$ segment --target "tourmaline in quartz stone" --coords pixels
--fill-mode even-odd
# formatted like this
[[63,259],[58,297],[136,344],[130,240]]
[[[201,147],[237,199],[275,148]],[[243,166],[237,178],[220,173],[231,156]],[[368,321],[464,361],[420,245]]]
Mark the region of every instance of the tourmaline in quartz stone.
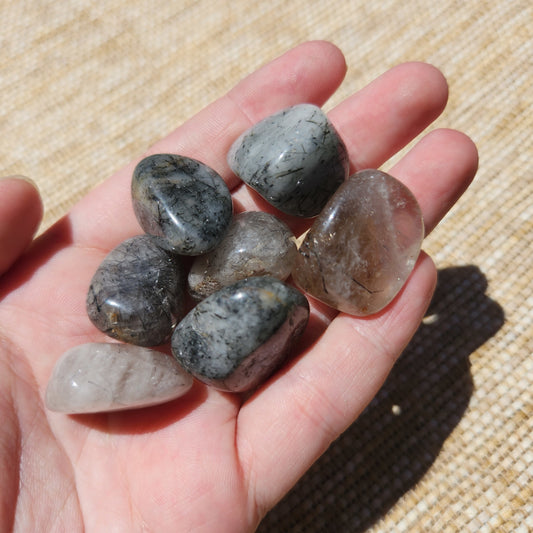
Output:
[[111,337],[142,346],[153,346],[161,344],[169,338],[173,327],[184,312],[184,298],[186,279],[180,258],[171,252],[161,247],[162,239],[149,235],[141,235],[129,239],[120,244],[107,255],[94,274],[88,292],[86,305],[89,317],[96,327]]
[[358,172],[349,178],[334,194],[320,215],[316,219],[301,245],[293,270],[293,278],[300,287],[314,297],[337,309],[356,316],[363,316],[379,312],[396,296],[411,272],[419,253],[424,234],[423,222],[420,208],[412,193],[400,182],[384,172],[369,169]]
[[223,180],[213,169],[194,159],[172,154],[158,154],[147,157],[139,162],[134,171],[132,179],[132,194],[134,211],[141,226],[146,233],[163,237],[176,252],[183,255],[198,255],[208,252],[219,243],[227,229],[232,217],[232,199],[228,188]]
[[190,293],[197,299],[201,299],[225,286],[247,277],[269,275],[284,280],[290,275],[297,251],[294,236],[286,224],[273,215],[265,212],[245,212],[236,215],[222,241],[215,250],[194,259],[188,277]]
[[148,406],[163,403],[184,395],[192,387],[193,379],[171,356],[150,349],[131,345],[104,343],[88,343],[71,348],[57,361],[47,386],[45,401],[47,408],[51,410],[70,414],[120,410]]
[[219,389],[240,392],[253,389],[275,371],[285,360],[293,343],[299,338],[307,323],[309,315],[309,307],[306,297],[294,288],[273,277],[251,277],[237,282],[209,296],[197,305],[175,328],[172,338],[172,351],[177,360],[200,381]]
[[349,174],[349,162],[346,147],[331,123],[319,107],[309,104],[300,104],[281,111],[261,121],[242,134],[233,144],[228,154],[228,162],[233,171],[268,202],[285,213],[303,217],[313,217],[319,213],[329,198]]

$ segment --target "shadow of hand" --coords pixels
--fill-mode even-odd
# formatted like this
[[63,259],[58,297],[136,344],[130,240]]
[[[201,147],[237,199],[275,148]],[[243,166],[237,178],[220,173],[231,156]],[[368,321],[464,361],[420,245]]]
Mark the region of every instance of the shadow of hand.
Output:
[[362,532],[384,515],[396,502],[423,477],[437,457],[444,442],[460,421],[469,403],[473,388],[469,356],[500,329],[505,319],[501,306],[486,295],[487,280],[477,266],[468,265],[440,270],[436,291],[423,323],[398,361],[380,392],[358,419],[330,448],[293,490],[262,522],[259,531],[339,531]]

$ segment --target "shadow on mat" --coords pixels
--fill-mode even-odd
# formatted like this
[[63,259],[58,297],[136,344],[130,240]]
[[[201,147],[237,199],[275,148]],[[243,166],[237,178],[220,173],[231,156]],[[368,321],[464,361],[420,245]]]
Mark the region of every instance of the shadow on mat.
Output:
[[338,531],[354,533],[362,532],[378,520],[410,489],[421,479],[434,462],[444,442],[461,419],[469,403],[473,388],[469,359],[470,354],[496,333],[505,321],[502,308],[485,294],[487,287],[486,278],[476,266],[469,265],[439,270],[437,289],[424,321],[397,363],[380,392],[358,419],[328,450],[296,486],[265,518],[259,528],[259,532],[322,532]]

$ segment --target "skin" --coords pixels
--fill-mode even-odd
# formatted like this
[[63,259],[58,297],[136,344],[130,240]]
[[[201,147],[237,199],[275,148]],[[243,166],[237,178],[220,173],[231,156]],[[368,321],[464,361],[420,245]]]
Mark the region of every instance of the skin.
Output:
[[[349,317],[312,301],[312,319],[293,360],[252,395],[245,397],[214,391],[196,383],[188,395],[168,404],[134,411],[71,417],[47,411],[43,404],[45,387],[54,363],[67,348],[86,342],[107,340],[90,323],[85,311],[85,296],[91,276],[107,252],[121,241],[141,232],[130,205],[130,178],[136,160],[86,196],[69,214],[28,246],[42,213],[39,196],[32,184],[18,179],[0,180],[0,197],[10,199],[0,204],[0,239],[3,275],[0,280],[0,530],[86,531],[253,531],[264,514],[276,504],[343,430],[352,423],[377,392],[422,319],[436,284],[436,270],[430,258],[422,253],[413,273],[397,298],[381,313],[364,319]],[[233,191],[237,210],[269,208],[231,173],[224,158],[233,140],[253,123],[286,106],[306,101],[322,106],[342,81],[346,67],[341,51],[327,42],[311,42],[298,46],[243,80],[232,90],[150,149],[148,153],[171,152],[197,158],[219,171]],[[435,120],[447,103],[447,84],[440,71],[424,63],[408,63],[393,68],[331,111],[330,118],[347,144],[353,168],[377,167]],[[426,228],[429,233],[466,188],[477,169],[477,150],[468,137],[458,131],[438,129],[424,136],[390,172],[411,188],[422,207]],[[285,221],[299,234],[308,223],[285,217]]]

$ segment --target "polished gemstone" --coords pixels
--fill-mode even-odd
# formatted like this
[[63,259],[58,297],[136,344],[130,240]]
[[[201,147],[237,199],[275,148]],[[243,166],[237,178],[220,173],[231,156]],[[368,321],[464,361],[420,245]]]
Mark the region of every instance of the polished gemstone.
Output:
[[137,346],[111,343],[89,343],[74,347],[66,352],[56,363],[46,389],[45,401],[47,409],[71,414],[119,410],[142,407],[158,404],[180,397],[192,387],[193,379],[172,357],[154,350]]
[[283,110],[261,121],[242,134],[233,144],[228,154],[228,162],[233,171],[245,182],[271,204],[285,213],[305,217],[313,217],[319,213],[329,198],[348,175],[349,165],[346,147],[327,117],[319,107],[309,104],[300,104]]
[[363,316],[379,312],[396,296],[414,267],[424,235],[424,227],[420,208],[412,193],[400,182],[386,173],[376,170],[363,170],[353,175],[338,189],[314,223],[300,246],[293,271],[293,278],[300,287],[314,297],[337,309],[356,316]]
[[237,282],[209,296],[197,305],[177,326],[172,337],[172,351],[177,360],[200,381],[223,390],[240,392],[254,388],[269,376],[283,363],[295,341],[299,338],[307,323],[309,315],[309,307],[305,296],[297,290],[273,277],[251,277]]
[[163,237],[176,252],[183,255],[199,255],[207,252],[214,248],[222,238],[231,220],[232,214],[232,201],[230,193],[224,181],[213,169],[202,163],[190,158],[169,154],[158,154],[147,157],[139,162],[134,171],[132,181],[132,194],[134,211],[141,226],[146,233]]
[[149,235],[141,235],[129,239],[120,244],[107,255],[93,276],[87,296],[87,310],[89,317],[96,327],[111,337],[142,346],[153,346],[161,344],[168,339],[177,320],[183,316],[186,279],[179,257],[161,246],[162,239]]
[[218,290],[239,280],[253,276],[271,275],[284,281],[290,274],[297,251],[294,236],[286,224],[273,215],[265,212],[245,212],[236,215],[222,241],[215,250],[194,259],[188,277],[190,293],[197,299],[201,299]]

